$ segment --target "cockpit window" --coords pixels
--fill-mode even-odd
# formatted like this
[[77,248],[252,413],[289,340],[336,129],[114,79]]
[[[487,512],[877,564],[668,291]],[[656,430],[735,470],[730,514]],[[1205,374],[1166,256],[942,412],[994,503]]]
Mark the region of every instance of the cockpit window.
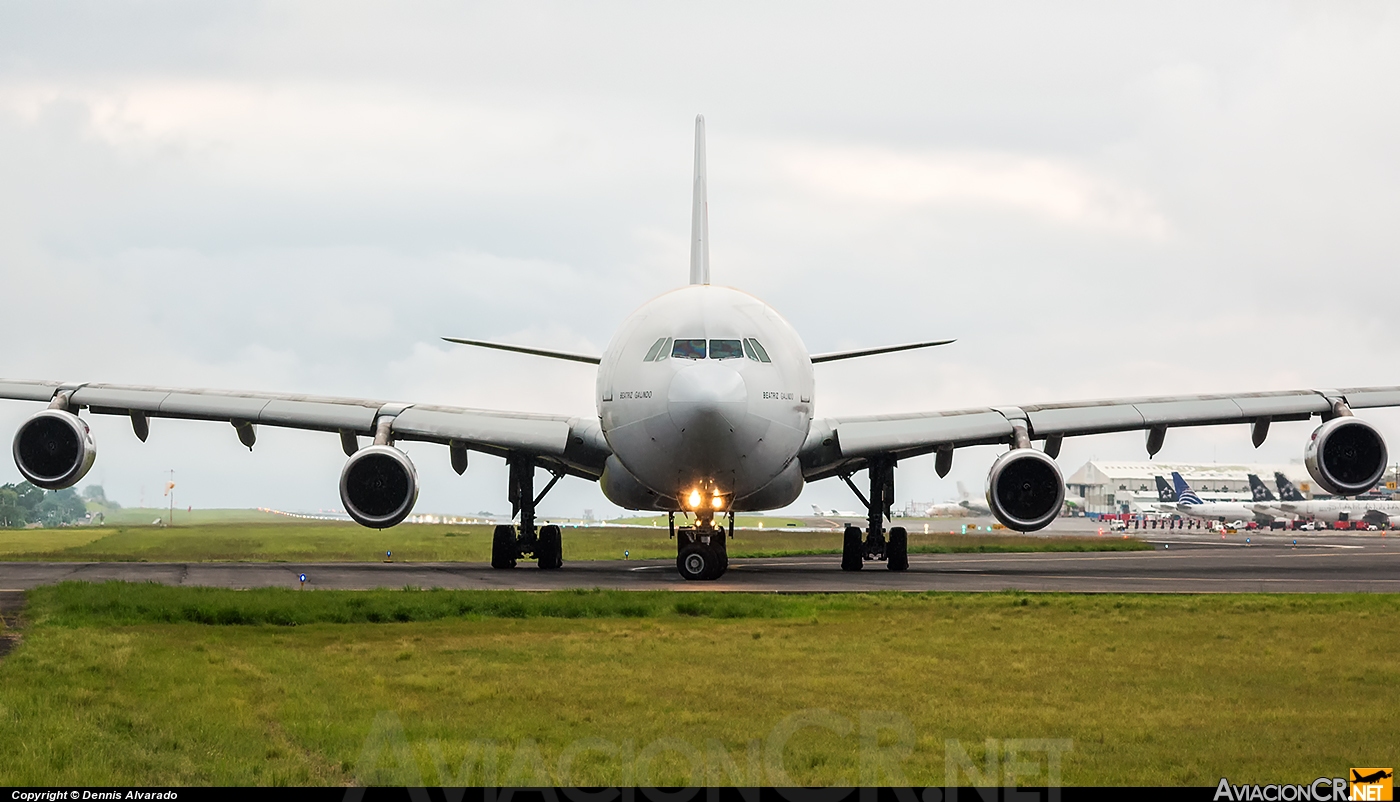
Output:
[[655,342],[644,357],[644,361],[648,362],[655,361],[666,358],[666,349],[670,338],[662,337]]
[[675,339],[670,355],[674,358],[689,359],[706,359],[706,339]]
[[711,339],[710,344],[710,358],[718,360],[743,358],[744,354],[741,341],[737,339]]
[[766,363],[771,361],[767,353],[758,341],[752,337],[744,339],[745,351],[749,359]]

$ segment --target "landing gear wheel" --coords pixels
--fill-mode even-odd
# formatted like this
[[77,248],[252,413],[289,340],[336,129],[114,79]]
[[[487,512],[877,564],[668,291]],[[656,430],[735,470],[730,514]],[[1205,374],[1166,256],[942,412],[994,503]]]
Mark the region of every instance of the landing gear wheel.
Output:
[[892,527],[889,532],[886,554],[887,558],[887,569],[891,571],[903,571],[908,569],[907,542],[907,530],[903,527]]
[[517,549],[516,535],[513,525],[497,525],[494,530],[493,534],[491,566],[495,569],[507,569],[516,567]]
[[858,571],[862,569],[864,548],[861,529],[849,524],[844,530],[843,548],[841,568],[846,571]]
[[539,568],[547,570],[562,568],[562,541],[560,528],[556,525],[546,525],[540,529],[536,551]]
[[721,572],[717,569],[720,563],[716,550],[704,544],[688,544],[679,551],[677,559],[677,569],[681,576],[688,581],[709,580],[717,578]]

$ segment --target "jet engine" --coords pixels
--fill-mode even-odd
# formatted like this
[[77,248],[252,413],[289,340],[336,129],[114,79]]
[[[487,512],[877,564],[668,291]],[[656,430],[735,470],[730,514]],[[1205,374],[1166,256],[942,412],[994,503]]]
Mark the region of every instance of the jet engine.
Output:
[[17,468],[30,483],[41,488],[55,490],[71,487],[85,476],[96,459],[96,448],[87,424],[75,414],[57,409],[46,409],[35,414],[20,426],[13,440],[13,454]]
[[1305,449],[1305,461],[1308,471],[1320,487],[1332,495],[1351,496],[1369,491],[1379,482],[1387,466],[1388,454],[1384,439],[1373,426],[1355,417],[1341,416],[1324,423],[1314,431]]
[[340,479],[340,495],[345,509],[352,519],[363,526],[379,529],[389,528],[403,521],[411,511],[416,501],[419,489],[416,469],[405,453],[389,445],[372,445],[357,451],[346,463]]
[[1009,528],[1018,531],[1034,531],[1044,528],[1058,516],[1064,503],[1065,489],[1060,469],[1054,459],[1039,451],[1029,448],[1015,448],[998,458],[990,470],[987,481],[986,494],[988,505],[997,520]]

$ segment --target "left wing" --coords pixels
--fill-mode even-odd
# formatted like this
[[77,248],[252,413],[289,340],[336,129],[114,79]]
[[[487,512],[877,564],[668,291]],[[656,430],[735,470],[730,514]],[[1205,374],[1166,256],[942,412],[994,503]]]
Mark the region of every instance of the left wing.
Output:
[[[1057,457],[1063,437],[1137,430],[1147,431],[1149,456],[1159,451],[1167,429],[1176,427],[1251,423],[1255,445],[1262,443],[1271,421],[1303,421],[1319,414],[1329,418],[1344,409],[1400,406],[1400,387],[1376,387],[1335,390],[1312,390],[1100,400],[1039,405],[991,407],[951,411],[836,418],[816,420],[800,455],[804,477],[810,481],[860,470],[874,457],[900,459],[938,451],[950,466],[952,449],[964,446],[1003,443],[1015,444],[1020,430],[1028,440],[1044,440],[1046,454]],[[940,473],[946,473],[944,459],[940,459]]]
[[358,436],[375,436],[383,426],[392,439],[434,442],[501,456],[528,455],[542,466],[596,481],[610,452],[596,419],[495,411],[361,399],[119,385],[0,379],[0,399],[40,401],[75,412],[87,408],[91,413],[129,416],[137,436],[145,441],[151,418],[174,418],[232,423],[241,441],[251,448],[256,438],[256,426],[261,425],[339,433],[346,454],[354,453]]

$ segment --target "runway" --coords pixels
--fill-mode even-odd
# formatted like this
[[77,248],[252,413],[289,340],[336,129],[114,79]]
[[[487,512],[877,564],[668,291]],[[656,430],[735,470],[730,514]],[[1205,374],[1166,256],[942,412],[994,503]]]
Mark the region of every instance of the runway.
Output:
[[1249,592],[1400,592],[1400,545],[1374,535],[1300,537],[1260,534],[1220,540],[1208,534],[1182,533],[1143,539],[1157,546],[1153,551],[1117,552],[911,555],[908,572],[891,572],[881,563],[869,563],[859,572],[841,572],[837,555],[732,560],[728,574],[712,582],[685,582],[675,573],[674,560],[569,562],[559,571],[542,571],[527,562],[514,570],[494,570],[482,563],[0,563],[0,590],[20,590],[70,580],[96,582],[115,580],[229,588],[300,587],[298,575],[305,572],[309,589],[435,588],[544,590],[586,588],[645,590],[781,592],[919,591],[1005,591],[1200,593]]

